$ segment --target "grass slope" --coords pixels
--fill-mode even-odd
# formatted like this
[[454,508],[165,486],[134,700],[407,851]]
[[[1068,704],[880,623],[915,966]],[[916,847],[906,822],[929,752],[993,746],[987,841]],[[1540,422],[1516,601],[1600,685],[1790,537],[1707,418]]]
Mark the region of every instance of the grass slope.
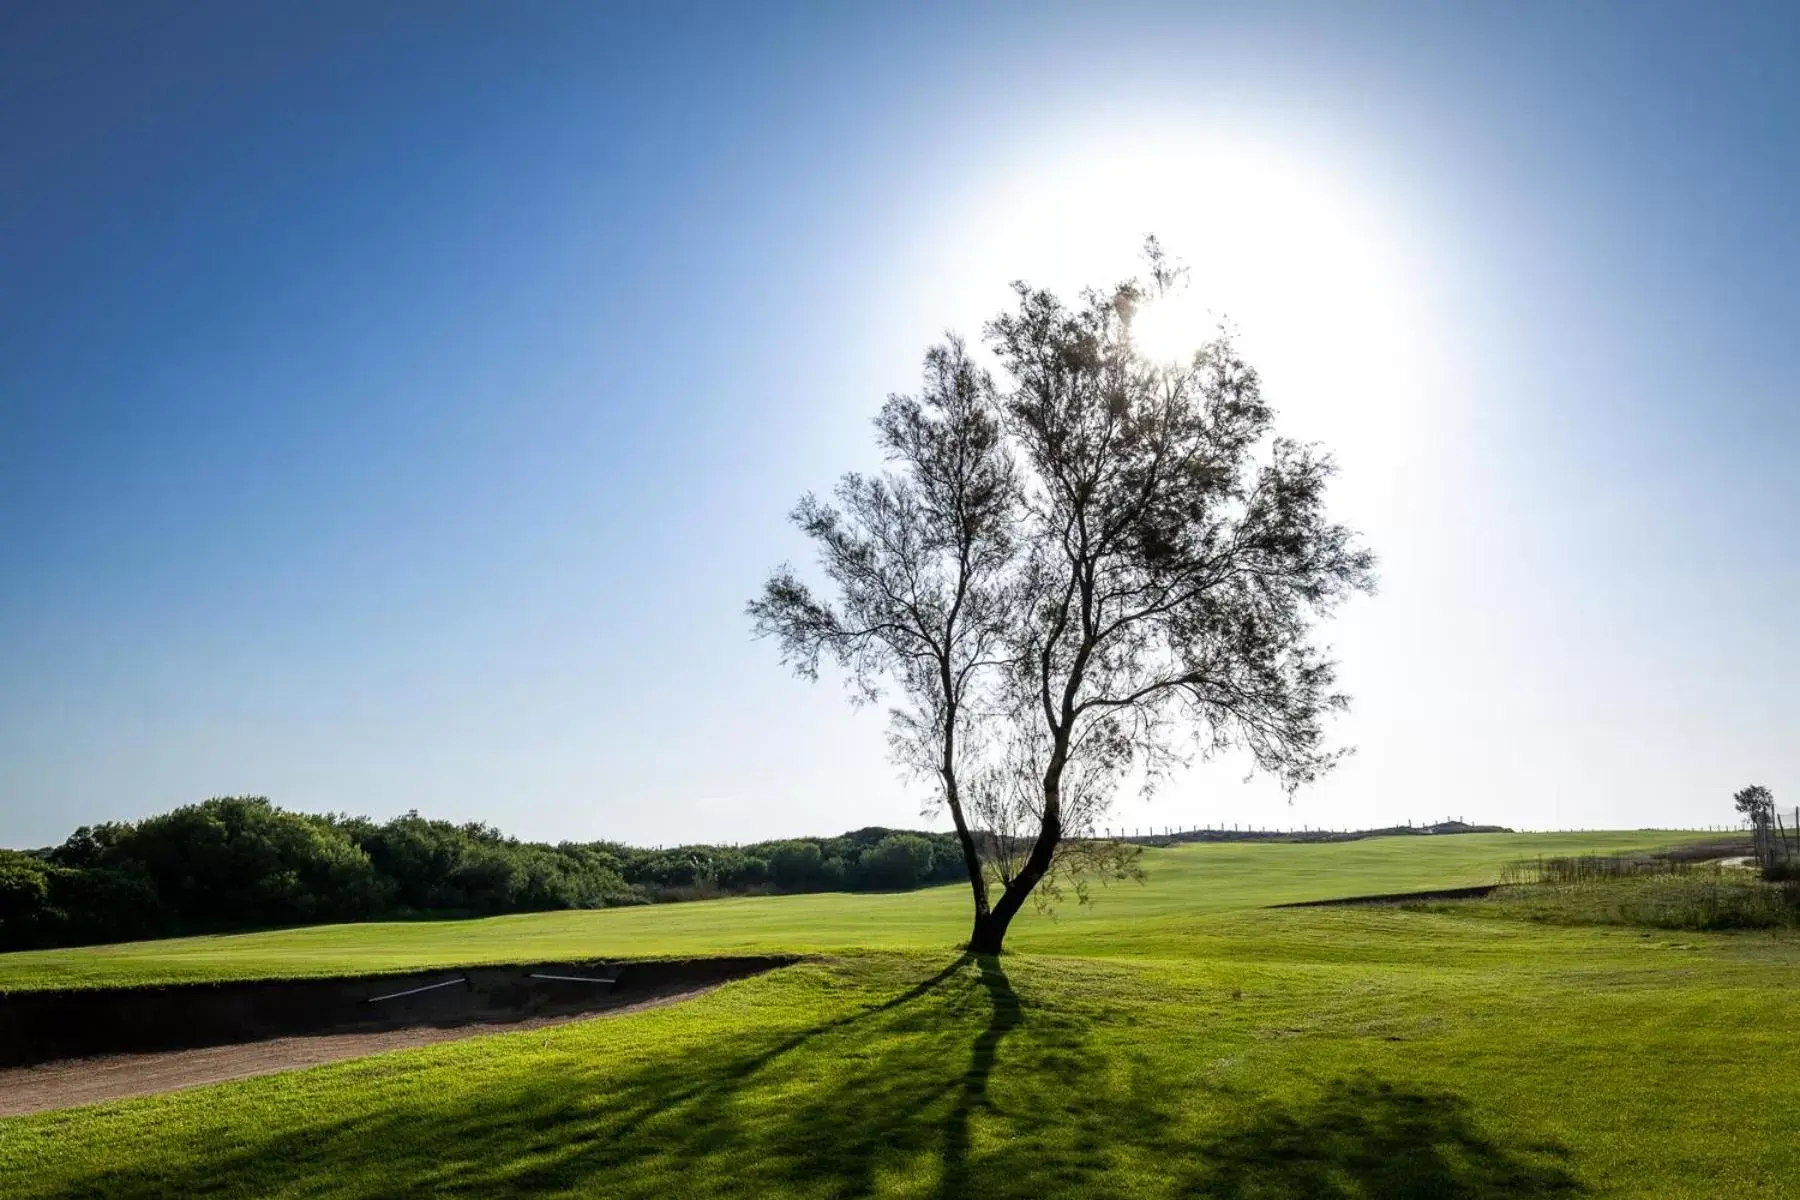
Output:
[[[0,954],[0,990],[177,982],[186,980],[308,976],[583,957],[658,957],[762,952],[950,948],[967,939],[970,900],[964,885],[895,894],[841,894],[748,898],[608,910],[528,914],[469,921],[383,922]],[[1384,838],[1329,844],[1214,844],[1146,852],[1149,886],[1126,884],[1096,890],[1099,903],[1085,909],[1067,905],[1049,920],[1027,910],[1015,925],[1008,946],[1023,952],[1116,956],[1142,953],[1207,915],[1288,902],[1494,882],[1503,865],[1524,857],[1647,849],[1698,836],[1651,831]]]
[[[1109,892],[1098,911],[1024,925],[1017,955],[972,960],[947,948],[962,926],[954,893],[875,898],[815,897],[597,914],[537,932],[604,952],[858,946],[653,1013],[468,1041],[157,1098],[0,1122],[0,1193],[9,1196],[424,1196],[428,1195],[1173,1197],[1786,1196],[1800,1192],[1800,1041],[1791,1035],[1800,943],[1792,934],[1691,934],[1558,926],[1387,908],[1266,910],[1269,901],[1479,882],[1523,844],[1456,840],[1288,847],[1196,847],[1155,855],[1149,887]],[[340,930],[307,953],[303,932],[170,945],[185,972],[224,974],[312,969],[325,962],[464,959],[503,944],[489,929],[575,919],[562,916],[437,926]],[[167,977],[170,967],[108,949],[103,971],[123,979]],[[10,979],[42,981],[71,958],[24,967],[0,959]]]

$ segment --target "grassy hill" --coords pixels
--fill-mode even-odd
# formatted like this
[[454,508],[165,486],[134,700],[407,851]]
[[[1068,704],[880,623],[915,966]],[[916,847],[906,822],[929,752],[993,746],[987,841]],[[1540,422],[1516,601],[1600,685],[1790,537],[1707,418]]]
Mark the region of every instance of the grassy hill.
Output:
[[[239,935],[209,936],[0,955],[0,990],[409,970],[431,966],[581,957],[656,957],[766,951],[838,952],[857,949],[952,949],[968,937],[969,901],[966,884],[905,893],[753,897],[646,907],[525,914],[468,921],[371,922]],[[1009,945],[1020,952],[1107,956],[1191,953],[1190,938],[1213,927],[1199,917],[1290,902],[1493,882],[1504,864],[1527,856],[1628,850],[1662,845],[1691,836],[1650,831],[1380,838],[1328,844],[1200,844],[1145,853],[1149,882],[1096,889],[1097,903],[1085,909],[1066,904],[1050,920],[1027,911],[1015,926]]]
[[957,888],[887,896],[794,896],[449,923],[365,925],[0,956],[0,987],[328,973],[508,959],[808,949],[822,957],[660,1011],[489,1037],[143,1100],[0,1122],[0,1194],[24,1196],[724,1195],[1398,1197],[1800,1195],[1800,1043],[1792,1027],[1800,944],[1791,934],[1679,935],[1621,927],[1574,927],[1383,908],[1266,909],[1284,901],[1482,883],[1519,855],[1649,847],[1669,834],[1477,835],[1309,845],[1192,846],[1148,854],[1149,884],[1108,889],[1095,909],[1021,919],[1010,956],[974,961],[956,951],[967,899]]

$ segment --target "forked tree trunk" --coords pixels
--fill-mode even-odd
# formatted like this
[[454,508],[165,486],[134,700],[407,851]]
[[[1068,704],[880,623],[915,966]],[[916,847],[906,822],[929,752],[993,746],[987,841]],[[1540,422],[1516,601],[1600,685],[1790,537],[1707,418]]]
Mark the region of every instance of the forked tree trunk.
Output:
[[974,953],[998,955],[1003,952],[1003,943],[1011,921],[1047,874],[1061,835],[1060,821],[1050,817],[1042,827],[1032,852],[1019,875],[1012,879],[990,912],[977,911],[968,948]]
[[[973,928],[968,948],[978,953],[998,953],[998,937],[994,940],[996,948],[992,950],[982,949],[980,945],[985,945],[986,931],[992,923],[992,914],[990,910],[986,882],[979,859],[971,852],[967,862],[973,895]],[[1003,922],[999,936],[1003,938],[1004,928]]]
[[1010,915],[997,918],[994,913],[976,913],[972,932],[967,948],[974,953],[988,955],[997,955],[1001,953],[1007,927],[1010,922]]

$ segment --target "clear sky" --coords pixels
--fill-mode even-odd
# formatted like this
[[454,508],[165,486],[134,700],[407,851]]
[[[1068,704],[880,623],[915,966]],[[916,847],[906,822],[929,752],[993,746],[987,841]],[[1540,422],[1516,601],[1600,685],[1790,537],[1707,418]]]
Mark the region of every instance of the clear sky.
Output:
[[1129,275],[1146,231],[1192,264],[1197,296],[1234,321],[1291,433],[1328,442],[1344,465],[1338,504],[1383,556],[1383,588],[1331,627],[1357,707],[1336,728],[1359,755],[1292,802],[1227,761],[1119,808],[1118,824],[1360,825],[1459,816],[1529,828],[1723,823],[1743,783],[1800,804],[1800,9],[1699,4],[1070,6],[189,3],[0,4],[0,845],[48,844],[79,823],[138,816],[217,794],[264,793],[290,808],[481,819],[534,839],[730,840],[918,822],[921,793],[885,762],[881,713],[786,676],[741,613],[767,567],[805,552],[783,517],[797,496],[873,459],[868,421],[886,393],[915,387],[921,351],[947,328],[975,334],[1017,276],[1065,288]]

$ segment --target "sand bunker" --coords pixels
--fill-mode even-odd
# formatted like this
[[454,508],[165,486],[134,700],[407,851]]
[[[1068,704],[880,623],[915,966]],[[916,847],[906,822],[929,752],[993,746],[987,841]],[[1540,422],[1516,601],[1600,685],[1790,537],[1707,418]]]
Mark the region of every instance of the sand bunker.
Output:
[[0,1117],[55,1109],[294,1069],[374,1053],[496,1032],[545,1027],[591,1016],[638,1010],[699,994],[723,983],[791,963],[792,957],[754,957],[615,964],[562,962],[522,966],[453,968],[401,975],[22,993],[0,996],[0,1068]]

